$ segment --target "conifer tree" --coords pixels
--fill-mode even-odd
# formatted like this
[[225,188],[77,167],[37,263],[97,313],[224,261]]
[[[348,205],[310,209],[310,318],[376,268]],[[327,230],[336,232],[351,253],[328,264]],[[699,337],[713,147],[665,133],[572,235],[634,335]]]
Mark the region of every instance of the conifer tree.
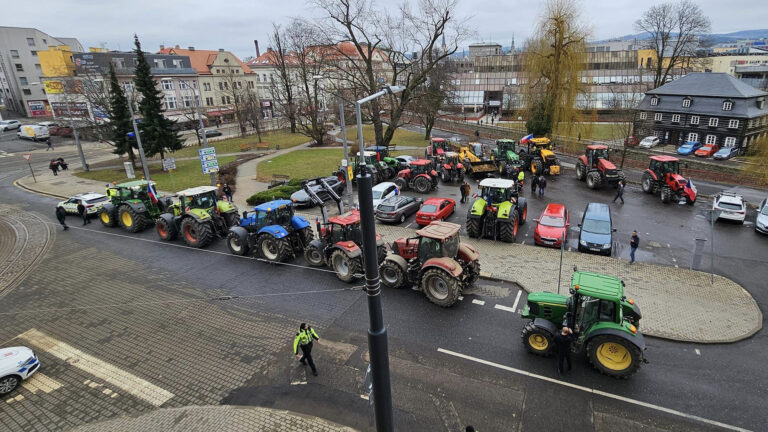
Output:
[[126,134],[133,131],[128,106],[128,101],[124,92],[118,81],[112,64],[110,64],[109,76],[110,82],[109,96],[110,98],[110,105],[109,109],[110,115],[110,120],[109,124],[111,129],[110,137],[115,146],[114,153],[118,155],[122,155],[127,153],[132,165],[135,167],[135,156],[133,150],[135,141]]

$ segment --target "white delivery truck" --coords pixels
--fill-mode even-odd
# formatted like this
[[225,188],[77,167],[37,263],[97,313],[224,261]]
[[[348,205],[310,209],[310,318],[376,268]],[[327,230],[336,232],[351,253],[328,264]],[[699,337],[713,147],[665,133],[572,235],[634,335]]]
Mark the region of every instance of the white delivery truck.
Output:
[[48,127],[40,125],[22,125],[17,132],[17,136],[21,139],[27,139],[35,141],[47,141],[50,137]]

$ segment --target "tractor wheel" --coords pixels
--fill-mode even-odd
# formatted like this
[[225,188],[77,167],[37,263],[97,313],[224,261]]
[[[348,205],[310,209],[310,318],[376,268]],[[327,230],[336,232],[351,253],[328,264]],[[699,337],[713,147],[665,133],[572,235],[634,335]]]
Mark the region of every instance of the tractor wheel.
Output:
[[323,254],[321,250],[314,245],[310,245],[305,248],[304,252],[304,256],[305,260],[309,266],[315,267],[319,267],[323,266],[325,262]]
[[480,237],[480,219],[476,218],[468,218],[466,222],[466,229],[468,236],[472,238],[476,238]]
[[[171,241],[176,239],[178,233],[176,225],[173,222],[173,216],[169,214],[164,214],[157,218],[155,222],[156,230],[160,240],[165,241]],[[164,217],[162,216],[168,216],[170,219],[170,221]]]
[[531,166],[531,172],[535,174],[543,174],[543,165],[542,161],[537,160],[533,162]]
[[432,189],[432,185],[430,181],[425,177],[417,177],[414,181],[414,189],[418,192],[424,194],[428,193]]
[[686,204],[690,205],[694,205],[695,201],[695,199],[692,199],[688,196],[685,197]]
[[394,178],[393,182],[398,188],[401,191],[405,191],[407,188],[407,184],[406,180],[402,177],[399,177],[395,179]]
[[118,209],[118,221],[121,227],[127,231],[133,233],[141,231],[145,228],[148,222],[146,217],[142,214],[136,212],[133,208],[128,205],[121,205]]
[[471,287],[476,282],[480,275],[480,263],[477,261],[473,261],[475,262],[470,263],[467,269],[468,275],[466,280],[466,284]]
[[449,183],[451,179],[449,173],[445,171],[442,171],[441,176],[443,182],[445,183]]
[[187,216],[181,221],[180,229],[183,239],[187,245],[197,248],[203,248],[212,242],[214,238],[214,234],[211,223],[204,222],[200,222],[191,217]]
[[16,375],[10,375],[0,378],[0,395],[8,394],[15,390],[21,382],[21,378]]
[[576,176],[578,180],[583,181],[586,179],[586,168],[584,164],[579,160],[576,164],[575,168]]
[[361,273],[362,264],[360,258],[352,258],[342,250],[336,250],[331,255],[330,262],[331,260],[331,266],[336,273],[337,277],[344,282],[352,282],[356,277],[356,275]]
[[386,258],[387,254],[387,248],[383,245],[379,245],[381,246],[377,246],[377,261],[380,265]]
[[379,267],[381,282],[386,287],[395,289],[404,287],[406,280],[404,269],[396,262],[392,260],[384,260]]
[[388,180],[392,178],[396,175],[396,173],[394,169],[390,167],[386,167],[382,172],[382,176],[384,180]]
[[225,223],[228,228],[231,227],[239,225],[239,216],[236,211],[225,213],[224,212],[223,216]]
[[661,201],[666,204],[667,203],[671,202],[672,198],[672,191],[668,186],[664,186],[661,190],[660,197]]
[[644,193],[653,193],[654,185],[654,181],[652,178],[649,173],[645,172],[642,177],[642,180],[641,187]]
[[281,239],[276,238],[270,234],[264,233],[258,238],[258,250],[262,257],[267,260],[273,262],[286,262],[292,255],[292,247],[287,237],[279,238]]
[[523,344],[524,344],[530,353],[545,357],[549,357],[555,353],[554,335],[545,329],[543,328],[534,326],[533,322],[529,322],[524,328],[521,335]]
[[243,228],[239,228],[234,230],[229,231],[226,241],[227,247],[232,255],[243,256],[248,254],[249,248],[247,237],[248,235],[247,231]]
[[587,343],[587,357],[594,367],[603,374],[618,378],[626,379],[633,374],[640,368],[642,361],[642,353],[634,344],[624,338],[613,335],[600,335],[590,339]]
[[113,207],[108,210],[104,208],[100,211],[99,218],[102,224],[107,227],[115,227],[117,224],[117,209]]
[[304,247],[308,246],[313,239],[314,238],[314,234],[310,226],[309,226],[299,230],[299,236],[301,240]]
[[435,304],[442,307],[451,307],[456,303],[461,292],[461,284],[459,280],[444,270],[437,268],[431,268],[425,272],[422,277],[421,286],[422,290],[430,301]]
[[510,215],[510,221],[506,222],[500,223],[499,235],[498,238],[502,241],[508,243],[514,243],[518,232],[519,224],[518,216],[517,212],[511,212]]
[[601,185],[602,179],[600,173],[595,171],[594,171],[587,173],[586,182],[587,186],[591,189],[598,189]]
[[517,209],[518,217],[518,221],[520,226],[525,225],[527,218],[527,204],[526,204],[521,211],[519,207]]

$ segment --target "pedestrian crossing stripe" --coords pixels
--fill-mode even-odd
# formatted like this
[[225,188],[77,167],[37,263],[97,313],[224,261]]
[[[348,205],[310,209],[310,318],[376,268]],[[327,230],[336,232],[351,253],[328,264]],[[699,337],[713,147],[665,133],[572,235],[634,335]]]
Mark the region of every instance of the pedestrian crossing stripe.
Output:
[[12,153],[8,153],[4,151],[0,150],[0,157],[11,157],[16,155]]

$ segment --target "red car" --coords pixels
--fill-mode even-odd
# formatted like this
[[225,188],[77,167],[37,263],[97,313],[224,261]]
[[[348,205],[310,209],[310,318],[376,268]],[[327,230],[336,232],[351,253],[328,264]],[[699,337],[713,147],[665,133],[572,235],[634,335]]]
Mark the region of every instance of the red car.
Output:
[[537,221],[537,225],[534,234],[534,240],[537,245],[552,247],[560,247],[564,236],[567,241],[569,223],[569,214],[564,204],[549,203]]
[[455,210],[456,205],[455,200],[447,198],[428,198],[422,205],[420,209],[416,214],[416,223],[421,226],[425,226],[436,220],[446,220]]
[[721,148],[715,144],[706,144],[694,152],[695,156],[700,157],[710,157],[714,155]]

